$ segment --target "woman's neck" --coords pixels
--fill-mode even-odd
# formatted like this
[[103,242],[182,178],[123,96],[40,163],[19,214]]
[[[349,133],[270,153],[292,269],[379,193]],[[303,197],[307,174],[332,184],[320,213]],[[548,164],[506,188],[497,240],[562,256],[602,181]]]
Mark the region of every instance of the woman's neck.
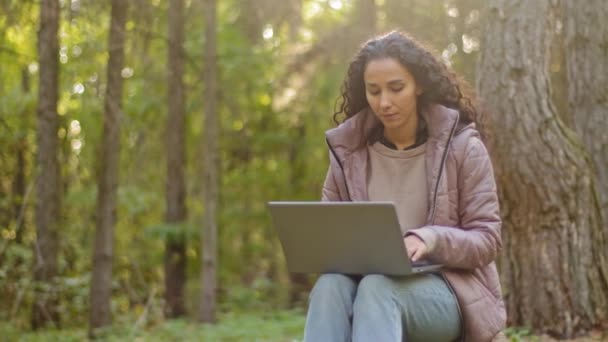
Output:
[[390,141],[400,150],[415,144],[417,139],[417,128],[418,122],[417,118],[407,125],[393,128],[391,129],[384,127],[383,135]]

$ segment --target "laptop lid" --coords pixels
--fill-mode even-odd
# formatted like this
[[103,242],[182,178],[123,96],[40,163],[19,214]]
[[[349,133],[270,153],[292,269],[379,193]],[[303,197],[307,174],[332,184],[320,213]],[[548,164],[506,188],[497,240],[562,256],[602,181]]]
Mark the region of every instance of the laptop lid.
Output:
[[[297,273],[330,273],[408,275],[424,269],[413,269],[407,254],[393,202],[269,202],[268,205],[272,219],[282,245],[289,271]],[[436,264],[423,270],[437,269]]]

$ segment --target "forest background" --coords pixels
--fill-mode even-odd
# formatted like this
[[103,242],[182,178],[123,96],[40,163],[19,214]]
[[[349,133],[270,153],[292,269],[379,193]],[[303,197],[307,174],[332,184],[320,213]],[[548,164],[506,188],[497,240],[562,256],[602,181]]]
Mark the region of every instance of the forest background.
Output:
[[324,131],[334,126],[331,118],[349,60],[362,42],[378,33],[396,29],[405,30],[434,50],[437,56],[471,85],[482,99],[486,122],[494,134],[488,141],[498,181],[503,219],[503,251],[498,262],[508,315],[510,339],[539,339],[531,334],[565,338],[607,339],[608,313],[608,66],[608,3],[604,1],[460,0],[221,0],[0,0],[0,325],[3,340],[79,340],[97,336],[113,340],[260,340],[283,341],[301,339],[306,299],[315,277],[289,274],[265,205],[268,200],[318,200],[328,164]]

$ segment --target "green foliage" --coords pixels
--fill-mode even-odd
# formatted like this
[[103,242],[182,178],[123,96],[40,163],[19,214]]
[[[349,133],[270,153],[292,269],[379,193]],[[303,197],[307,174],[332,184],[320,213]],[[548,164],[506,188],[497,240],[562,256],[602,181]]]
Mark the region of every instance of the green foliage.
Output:
[[[242,341],[301,341],[304,323],[304,314],[299,311],[277,311],[275,312],[249,312],[239,313],[229,312],[221,314],[217,325],[201,325],[189,320],[179,320],[165,321],[150,325],[142,326],[135,317],[120,317],[112,327],[101,331],[98,336],[100,341],[219,341],[233,342]],[[56,341],[86,341],[87,332],[84,328],[76,329],[50,330],[25,333],[4,322],[0,326],[0,330],[7,341],[39,342]]]
[[523,327],[510,327],[503,330],[508,339],[512,342],[531,341],[531,342],[538,341],[538,337],[532,335],[530,329]]
[[144,234],[154,239],[165,241],[170,241],[177,242],[187,240],[193,240],[198,239],[200,235],[200,231],[198,226],[192,223],[162,223],[150,225],[144,229]]
[[[221,183],[218,219],[220,264],[219,269],[221,326],[200,329],[186,320],[162,324],[162,306],[164,247],[166,240],[186,241],[189,312],[196,312],[200,266],[200,230],[205,211],[201,204],[203,159],[201,146],[203,127],[203,29],[201,1],[186,1],[184,56],[186,95],[186,198],[188,217],[183,223],[165,223],[167,83],[167,0],[138,1],[128,14],[122,103],[120,164],[115,232],[112,310],[116,317],[132,317],[108,332],[108,341],[122,337],[151,339],[155,336],[209,337],[239,340],[253,332],[258,339],[279,341],[300,336],[302,317],[297,313],[267,314],[228,313],[250,307],[265,313],[287,305],[289,282],[281,250],[266,210],[267,200],[318,200],[329,159],[323,132],[333,126],[331,116],[351,51],[343,48],[344,32],[335,34],[348,23],[357,1],[343,1],[339,10],[336,1],[304,0],[296,12],[290,12],[286,1],[256,0],[256,16],[239,0],[218,1],[218,46]],[[59,96],[60,127],[58,131],[62,180],[59,275],[48,290],[58,294],[64,331],[27,334],[24,340],[83,340],[85,331],[69,329],[86,325],[91,260],[96,224],[97,185],[103,126],[109,16],[108,1],[61,1]],[[0,327],[16,334],[28,326],[34,285],[33,278],[36,197],[35,190],[36,170],[36,150],[38,59],[36,49],[39,1],[1,1],[0,34],[0,299],[0,320],[11,323]],[[420,15],[406,20],[414,36],[435,38],[431,42],[440,53],[451,43],[460,46],[461,30],[475,37],[475,22],[459,26],[479,5],[479,0],[452,0],[414,8]],[[379,25],[382,30],[396,28],[402,21],[388,5],[391,1],[378,1]],[[292,62],[329,36],[336,47],[327,49],[295,68]],[[147,321],[151,326],[132,328],[152,297],[155,301],[153,320]],[[460,51],[453,56],[454,66],[468,71],[474,61]],[[13,186],[19,173],[25,178],[26,195],[14,193]],[[461,7],[461,16],[447,18],[446,7]],[[455,27],[428,25],[428,17]],[[24,154],[24,166],[20,170],[16,150]]]

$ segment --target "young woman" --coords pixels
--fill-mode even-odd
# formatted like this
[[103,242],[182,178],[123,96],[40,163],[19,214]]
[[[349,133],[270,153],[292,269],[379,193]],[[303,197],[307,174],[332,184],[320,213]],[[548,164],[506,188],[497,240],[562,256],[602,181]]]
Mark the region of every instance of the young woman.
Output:
[[341,105],[333,118],[343,114],[347,117],[338,127],[327,131],[326,137],[330,152],[330,165],[323,189],[323,201],[394,201],[405,244],[412,261],[426,260],[445,265],[441,272],[404,277],[373,275],[358,277],[339,274],[324,274],[317,281],[311,293],[305,331],[305,341],[490,341],[504,328],[506,317],[496,266],[494,261],[501,247],[501,223],[495,183],[491,162],[476,125],[478,115],[472,99],[464,94],[462,86],[453,74],[427,50],[404,33],[394,32],[366,42],[350,64],[343,86]]

